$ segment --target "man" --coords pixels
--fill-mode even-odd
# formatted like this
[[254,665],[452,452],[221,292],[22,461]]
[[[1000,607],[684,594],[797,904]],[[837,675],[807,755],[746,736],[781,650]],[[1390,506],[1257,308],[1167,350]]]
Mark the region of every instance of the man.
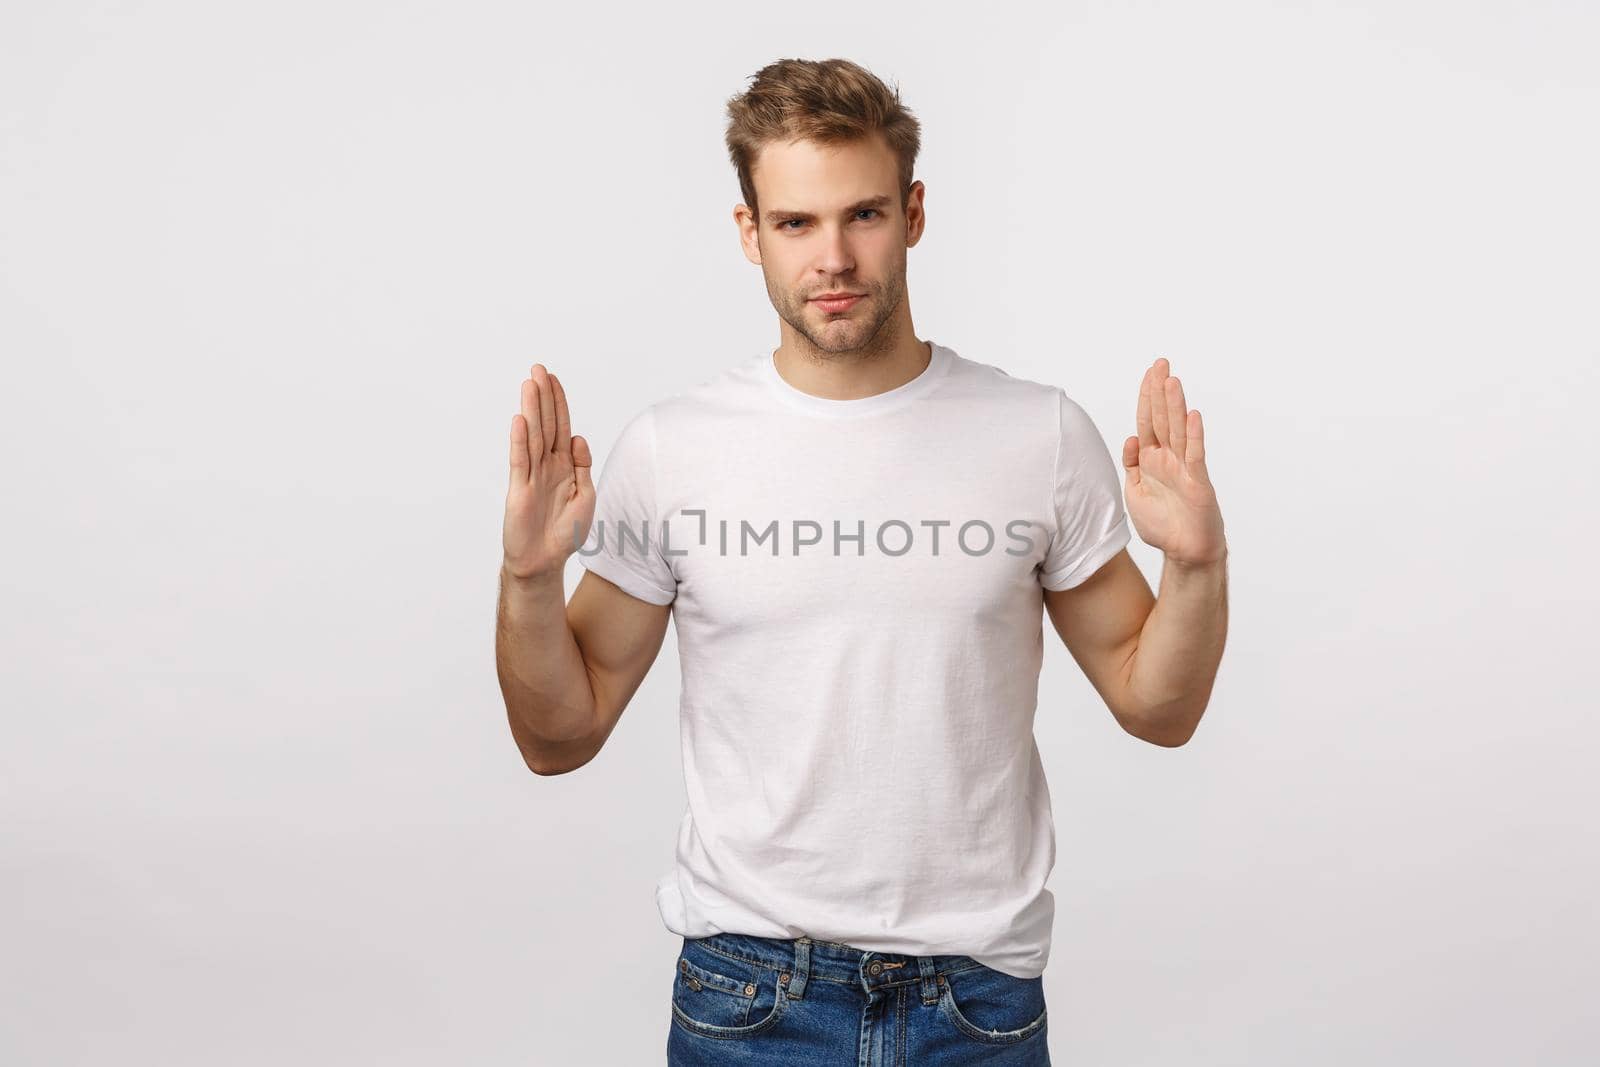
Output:
[[[684,940],[673,975],[670,1063],[1048,1063],[1042,981],[1055,907],[1045,884],[1056,854],[1049,794],[1032,732],[1045,615],[1124,730],[1157,746],[1184,745],[1206,708],[1223,647],[1226,619],[1224,526],[1205,467],[1203,426],[1162,358],[1144,372],[1132,435],[1123,442],[1127,511],[1109,452],[1087,413],[1060,388],[1019,378],[914,335],[906,284],[906,254],[924,232],[923,182],[911,181],[919,124],[879,79],[851,62],[785,60],[766,67],[729,106],[728,144],[745,200],[733,211],[744,255],[761,268],[778,319],[781,345],[640,411],[620,432],[596,495],[587,441],[573,433],[561,380],[535,363],[513,419],[497,659],[513,737],[535,774],[564,774],[595,758],[656,656],[672,615],[681,646],[683,763],[688,797],[673,868],[655,887],[664,923]],[[1166,557],[1158,599],[1127,552],[1128,522]],[[563,565],[576,550],[587,573],[564,605]]]

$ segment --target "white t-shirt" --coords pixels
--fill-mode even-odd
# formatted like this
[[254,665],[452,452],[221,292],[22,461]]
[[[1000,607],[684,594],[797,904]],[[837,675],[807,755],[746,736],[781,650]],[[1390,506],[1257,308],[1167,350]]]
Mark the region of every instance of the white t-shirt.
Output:
[[781,379],[769,351],[644,409],[625,426],[605,462],[598,486],[596,521],[579,553],[581,564],[644,601],[672,605],[681,660],[680,730],[687,799],[672,869],[658,880],[655,899],[668,930],[688,938],[724,932],[781,938],[804,936],[904,954],[961,954],[1020,978],[1042,974],[1049,954],[1055,900],[1045,885],[1056,855],[1050,796],[1032,729],[1043,646],[1043,591],[1080,584],[1130,541],[1118,470],[1089,415],[1059,387],[1017,378],[933,342],[930,365],[913,381],[864,399],[832,400],[806,394]]

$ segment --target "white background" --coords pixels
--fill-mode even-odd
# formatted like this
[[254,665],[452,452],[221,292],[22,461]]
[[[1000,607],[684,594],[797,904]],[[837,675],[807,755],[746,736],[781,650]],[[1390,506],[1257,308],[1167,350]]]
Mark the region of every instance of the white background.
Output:
[[[918,335],[1074,395],[1118,454],[1146,363],[1165,354],[1203,415],[1231,548],[1231,635],[1208,714],[1191,744],[1169,751],[1122,734],[1050,631],[1037,725],[1059,828],[1056,935],[1046,978],[1056,1061],[1100,1066],[1593,1063],[1597,968],[1595,410],[1600,244],[1600,11],[1577,3],[1160,3],[931,9],[677,5],[55,3],[0,8],[0,310],[5,744],[0,749],[0,1060],[17,1064],[648,1064],[662,1061],[676,948],[652,902],[682,814],[673,636],[601,756],[574,775],[534,777],[511,742],[492,657],[508,423],[533,360],[560,373],[598,458],[640,407],[779,342],[760,272],[739,254],[731,212],[740,195],[722,143],[724,101],[774,58],[848,56],[897,85],[924,126],[927,233],[909,260]],[[1160,554],[1136,540],[1131,550],[1155,586]]]

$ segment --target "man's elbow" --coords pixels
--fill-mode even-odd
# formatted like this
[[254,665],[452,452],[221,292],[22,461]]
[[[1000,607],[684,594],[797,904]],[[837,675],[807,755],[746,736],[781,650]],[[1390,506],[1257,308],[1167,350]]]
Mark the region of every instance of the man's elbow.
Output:
[[524,750],[522,754],[526,765],[534,774],[543,777],[555,776],[569,773],[585,765],[592,757],[594,753],[589,753],[580,758],[561,753],[531,752]]
[[1186,731],[1169,731],[1165,732],[1149,731],[1133,734],[1138,738],[1146,742],[1160,747],[1175,748],[1184,746],[1193,737],[1194,729],[1190,729]]
[[1167,708],[1156,711],[1135,712],[1120,717],[1126,731],[1138,739],[1160,747],[1173,748],[1182,747],[1193,738],[1207,705],[1203,703],[1193,708]]
[[553,761],[547,756],[529,753],[524,750],[523,755],[525,764],[533,774],[543,777],[553,776],[567,773],[577,768],[569,764]]
[[558,741],[546,740],[533,736],[524,729],[519,729],[513,719],[513,738],[528,769],[538,776],[547,777],[569,773],[582,767],[593,759],[600,747],[593,735]]

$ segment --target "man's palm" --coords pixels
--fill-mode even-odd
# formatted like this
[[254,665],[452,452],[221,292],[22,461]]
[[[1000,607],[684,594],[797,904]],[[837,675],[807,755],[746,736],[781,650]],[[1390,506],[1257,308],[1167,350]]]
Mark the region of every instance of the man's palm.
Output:
[[1128,515],[1141,539],[1180,563],[1205,564],[1220,559],[1226,550],[1223,523],[1215,491],[1206,468],[1204,427],[1198,410],[1188,409],[1180,381],[1169,374],[1171,364],[1162,356],[1145,371],[1136,405],[1136,435],[1124,439],[1123,458]]
[[521,410],[513,417],[510,436],[510,481],[507,497],[504,532],[505,565],[514,577],[525,578],[560,573],[568,557],[585,542],[595,511],[595,492],[591,475],[592,457],[585,438],[571,434],[569,412],[561,382],[537,362],[521,387]]

